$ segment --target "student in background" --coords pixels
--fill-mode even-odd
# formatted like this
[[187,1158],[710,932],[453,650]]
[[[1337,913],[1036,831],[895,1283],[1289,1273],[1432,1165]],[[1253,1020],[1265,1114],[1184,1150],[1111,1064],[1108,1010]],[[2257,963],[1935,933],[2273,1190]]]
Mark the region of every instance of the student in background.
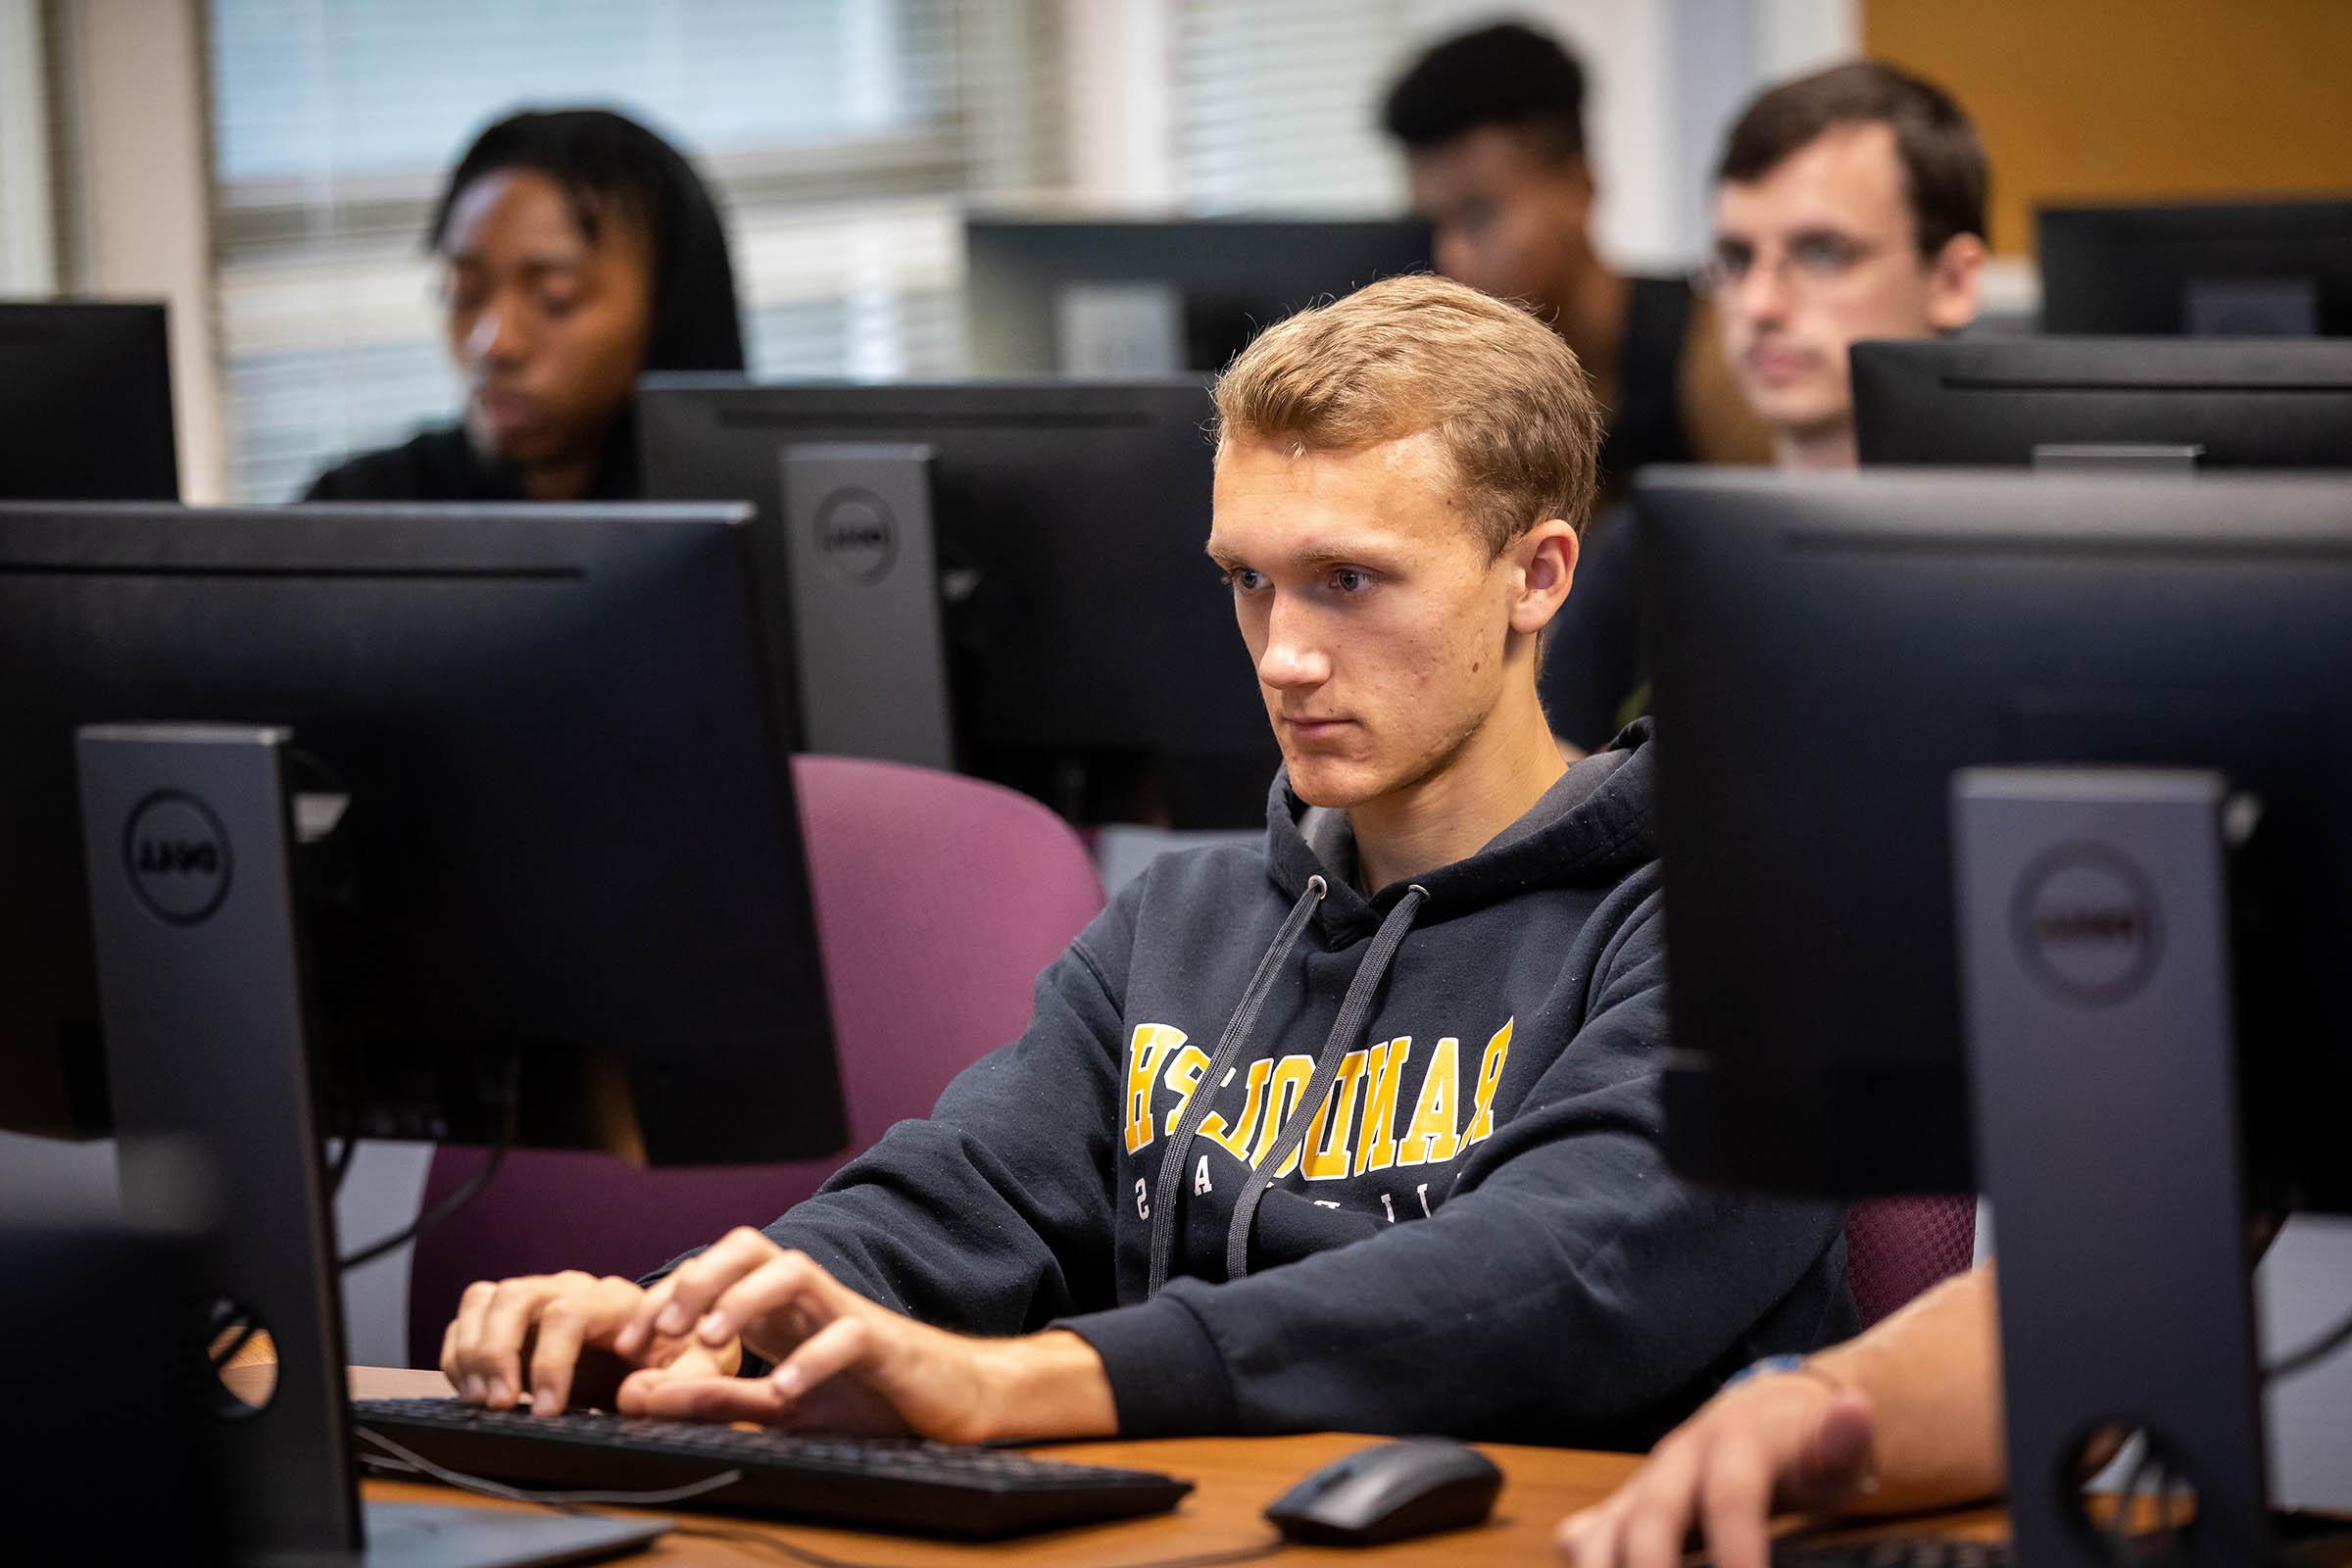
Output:
[[1708,1191],[1674,1179],[1658,1148],[1665,986],[1647,733],[1569,768],[1536,704],[1536,639],[1567,593],[1592,497],[1598,418],[1574,356],[1526,313],[1443,278],[1392,278],[1268,328],[1220,378],[1209,556],[1223,573],[1282,756],[1261,847],[1222,846],[1161,856],[1041,976],[1023,1036],[957,1076],[929,1119],[904,1122],[765,1231],[736,1230],[652,1286],[562,1274],[474,1284],[446,1335],[442,1367],[472,1402],[556,1410],[600,1385],[624,1412],[916,1433],[953,1441],[1353,1429],[1615,1446],[1646,1444],[1757,1353],[1812,1348],[1852,1330],[1837,1206]]
[[[1770,88],[1748,106],[1731,129],[1717,170],[1711,254],[1697,280],[1713,305],[1721,357],[1749,406],[1770,430],[1773,462],[1790,470],[1852,467],[1856,455],[1847,350],[1856,340],[1922,337],[1958,330],[1977,316],[1985,248],[1986,159],[1973,123],[1946,92],[1915,75],[1879,62],[1857,60]],[[1642,685],[1631,528],[1598,529],[1547,649],[1543,694],[1556,732],[1580,750],[1605,744]]]
[[710,195],[683,157],[649,129],[607,110],[517,113],[486,129],[459,162],[435,207],[426,241],[441,265],[445,338],[467,396],[461,423],[422,432],[405,444],[354,458],[316,479],[307,499],[333,501],[563,501],[634,499],[640,491],[631,412],[634,381],[645,370],[739,370],[744,367],[742,335],[725,238]]
[[1596,252],[1589,227],[1597,188],[1584,134],[1584,69],[1553,37],[1510,22],[1461,34],[1429,50],[1396,81],[1384,104],[1383,126],[1405,150],[1413,209],[1433,224],[1435,259],[1441,272],[1495,296],[1527,303],[1565,339],[1590,376],[1607,426],[1600,458],[1604,505],[1640,466],[1656,462],[1762,463],[1766,436],[1726,372],[1709,308],[1683,278],[1628,276],[1611,269]]

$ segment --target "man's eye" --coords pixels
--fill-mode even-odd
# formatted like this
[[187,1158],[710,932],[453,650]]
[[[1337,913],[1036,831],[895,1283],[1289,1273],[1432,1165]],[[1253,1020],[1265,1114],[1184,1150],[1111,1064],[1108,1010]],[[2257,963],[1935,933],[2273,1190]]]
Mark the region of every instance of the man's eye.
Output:
[[1816,276],[1836,276],[1849,270],[1859,258],[1860,250],[1854,243],[1838,236],[1823,235],[1799,239],[1789,249],[1789,262],[1800,270]]
[[1752,264],[1753,252],[1743,247],[1725,246],[1718,249],[1708,264],[1707,270],[1725,282],[1736,283],[1744,278]]
[[1228,570],[1225,575],[1231,587],[1240,592],[1255,592],[1264,586],[1265,579],[1261,573],[1248,567],[1236,567]]
[[550,318],[561,318],[568,315],[579,306],[580,300],[576,294],[544,292],[539,297],[540,310]]
[[1372,579],[1368,573],[1353,567],[1340,567],[1333,572],[1331,579],[1333,586],[1343,594],[1355,594],[1369,587]]

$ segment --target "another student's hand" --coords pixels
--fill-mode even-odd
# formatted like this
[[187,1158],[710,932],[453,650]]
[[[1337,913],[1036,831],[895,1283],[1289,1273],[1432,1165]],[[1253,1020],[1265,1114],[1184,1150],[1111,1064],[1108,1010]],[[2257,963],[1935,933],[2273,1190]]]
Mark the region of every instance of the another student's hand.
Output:
[[569,1403],[611,1406],[624,1375],[642,1370],[650,1376],[700,1378],[729,1375],[740,1362],[740,1348],[674,1336],[653,1336],[637,1353],[624,1357],[613,1350],[613,1339],[649,1293],[629,1280],[571,1272],[475,1283],[465,1292],[458,1315],[446,1331],[439,1365],[464,1400],[501,1410],[514,1407],[528,1388],[536,1414],[558,1414]]
[[1097,1352],[1076,1335],[1054,1331],[1014,1339],[979,1339],[935,1329],[878,1305],[835,1280],[815,1261],[747,1228],[738,1229],[660,1282],[639,1303],[613,1343],[624,1356],[666,1336],[688,1336],[713,1350],[739,1342],[778,1363],[766,1378],[680,1377],[667,1370],[631,1374],[618,1391],[619,1408],[629,1414],[727,1421],[743,1420],[868,1435],[909,1433],[951,1443],[1110,1435],[1117,1427],[1108,1383]]
[[1554,1540],[1560,1558],[1575,1568],[1673,1568],[1683,1561],[1686,1540],[1695,1527],[1717,1568],[1768,1568],[1770,1515],[1781,1510],[1834,1512],[1865,1491],[1873,1474],[1874,1408],[1867,1395],[1797,1372],[1759,1375],[1723,1391],[1657,1446],[1642,1468],[1603,1502],[1564,1519]]

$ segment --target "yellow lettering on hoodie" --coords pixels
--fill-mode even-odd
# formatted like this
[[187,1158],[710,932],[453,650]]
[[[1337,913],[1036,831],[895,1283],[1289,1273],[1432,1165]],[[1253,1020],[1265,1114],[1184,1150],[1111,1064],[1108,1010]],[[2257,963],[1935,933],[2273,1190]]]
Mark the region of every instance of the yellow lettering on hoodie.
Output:
[[1131,1036],[1124,1122],[1125,1150],[1132,1154],[1149,1146],[1154,1135],[1152,1111],[1153,1082],[1159,1061],[1165,1054],[1186,1041],[1185,1032],[1164,1024],[1147,1023],[1138,1025]]
[[1459,1152],[1457,1121],[1459,1096],[1458,1075],[1458,1038],[1447,1036],[1438,1042],[1426,1073],[1414,1114],[1400,1142],[1396,1161],[1398,1166],[1447,1162]]
[[1229,1129],[1222,1116],[1213,1109],[1204,1117],[1198,1130],[1200,1136],[1210,1139],[1240,1159],[1248,1159],[1249,1141],[1263,1107],[1264,1089],[1273,1067],[1272,1058],[1262,1058],[1250,1064],[1248,1071],[1246,1099],[1238,1126]]
[[1487,1043],[1476,1091],[1475,1113],[1462,1141],[1465,1150],[1491,1136],[1494,1129],[1493,1104],[1507,1059],[1515,1022],[1514,1018],[1508,1020]]
[[1170,1061],[1161,1079],[1162,1086],[1177,1094],[1177,1101],[1165,1116],[1163,1130],[1166,1135],[1173,1135],[1209,1062],[1208,1056],[1194,1046],[1186,1045]]
[[1264,1161],[1280,1135],[1284,1124],[1295,1110],[1313,1072],[1314,1058],[1301,1054],[1291,1054],[1282,1058],[1275,1069],[1266,1110],[1250,1161],[1253,1168]]
[[[1345,1178],[1349,1170],[1355,1102],[1367,1062],[1367,1051],[1350,1052],[1341,1059],[1332,1089],[1316,1111],[1302,1146],[1306,1180],[1313,1181]],[[1296,1154],[1277,1175],[1287,1175],[1298,1162]]]
[[1399,1077],[1411,1052],[1411,1036],[1400,1036],[1370,1049],[1367,1054],[1369,1086],[1358,1143],[1356,1174],[1391,1167],[1396,1152],[1396,1123]]

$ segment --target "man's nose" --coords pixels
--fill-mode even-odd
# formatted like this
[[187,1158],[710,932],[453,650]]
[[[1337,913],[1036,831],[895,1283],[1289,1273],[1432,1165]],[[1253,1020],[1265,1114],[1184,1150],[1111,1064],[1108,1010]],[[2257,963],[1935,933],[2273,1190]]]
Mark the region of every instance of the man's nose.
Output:
[[1279,599],[1269,614],[1268,635],[1258,662],[1259,680],[1275,690],[1316,686],[1329,678],[1330,662],[1315,634],[1311,617],[1286,608]]

